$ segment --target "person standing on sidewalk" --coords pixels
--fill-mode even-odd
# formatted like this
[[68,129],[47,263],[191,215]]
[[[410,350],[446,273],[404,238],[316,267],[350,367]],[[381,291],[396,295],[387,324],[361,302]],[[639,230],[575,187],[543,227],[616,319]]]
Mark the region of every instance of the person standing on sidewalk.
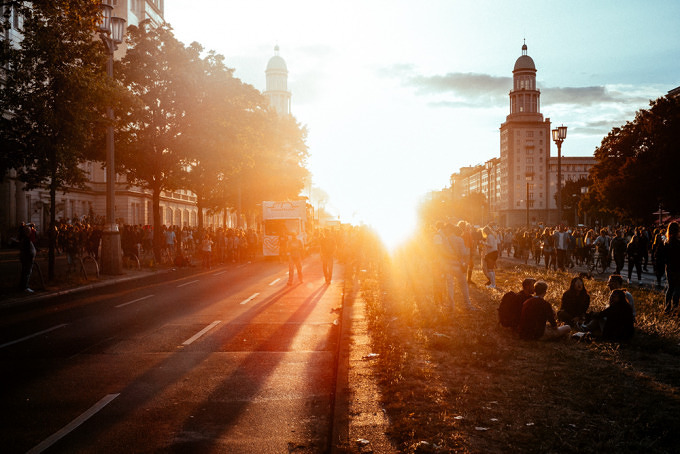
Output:
[[33,290],[29,288],[29,282],[36,253],[36,249],[30,237],[30,228],[26,225],[22,223],[20,227],[18,239],[19,240],[21,271],[19,286],[19,290],[33,294]]

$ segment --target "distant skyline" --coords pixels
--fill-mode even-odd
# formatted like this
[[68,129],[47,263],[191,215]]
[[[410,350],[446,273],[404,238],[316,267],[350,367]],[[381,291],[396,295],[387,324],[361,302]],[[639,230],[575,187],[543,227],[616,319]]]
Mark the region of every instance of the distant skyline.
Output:
[[450,175],[465,166],[476,165],[499,155],[499,128],[508,113],[513,67],[525,38],[529,54],[536,62],[538,87],[541,91],[541,111],[555,126],[564,124],[570,129],[562,150],[565,156],[591,155],[611,129],[633,119],[635,112],[680,84],[680,1],[572,1],[567,3],[554,1],[372,1],[368,2],[278,1],[165,0],[165,17],[185,44],[194,41],[225,56],[227,65],[235,69],[235,76],[264,92],[266,65],[277,44],[288,66],[293,115],[309,128],[309,163],[314,185],[329,193],[328,207],[346,222],[373,224],[388,243],[393,243],[415,225],[415,208],[425,193],[448,186]]

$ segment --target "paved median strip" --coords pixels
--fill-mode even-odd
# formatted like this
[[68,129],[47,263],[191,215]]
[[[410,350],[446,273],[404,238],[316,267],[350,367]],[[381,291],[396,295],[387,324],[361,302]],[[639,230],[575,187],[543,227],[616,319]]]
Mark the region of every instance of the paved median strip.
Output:
[[240,303],[242,305],[244,305],[248,303],[257,297],[261,293],[255,293],[248,298]]
[[27,454],[34,454],[41,453],[49,448],[61,439],[73,431],[97,413],[117,397],[120,395],[119,393],[117,394],[110,394],[106,396],[97,403],[96,404],[63,428],[46,439],[38,445],[31,449]]
[[222,322],[220,321],[215,321],[199,332],[181,344],[186,346],[191,344],[197,340],[201,337],[220,323]]
[[0,345],[0,348],[2,348],[10,346],[30,339],[47,333],[67,326],[67,324],[63,324],[56,326],[39,332],[10,342],[5,343]]
[[120,304],[114,307],[119,308],[124,307],[131,304],[148,299],[153,297],[155,295],[148,295],[144,297],[143,297],[124,303]]

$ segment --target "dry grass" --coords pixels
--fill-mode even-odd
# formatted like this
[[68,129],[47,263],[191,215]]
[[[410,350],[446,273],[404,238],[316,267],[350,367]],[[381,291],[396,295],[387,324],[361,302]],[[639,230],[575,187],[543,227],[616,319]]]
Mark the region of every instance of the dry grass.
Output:
[[[427,254],[413,246],[381,267],[368,267],[361,282],[362,295],[367,302],[374,351],[380,354],[377,365],[385,409],[392,423],[391,436],[403,452],[609,452],[626,453],[678,451],[680,415],[680,327],[677,320],[664,317],[661,311],[662,294],[649,290],[633,290],[638,316],[635,338],[625,345],[598,342],[580,343],[570,339],[554,342],[525,342],[497,323],[497,308],[503,291],[520,289],[519,283],[527,276],[539,277],[549,283],[548,299],[556,307],[572,276],[523,266],[501,266],[497,274],[498,291],[482,287],[485,280],[480,270],[475,271],[470,289],[472,301],[481,310],[470,313],[459,307],[453,312],[445,308],[435,295]],[[603,282],[586,281],[594,309],[605,306],[609,293]]]

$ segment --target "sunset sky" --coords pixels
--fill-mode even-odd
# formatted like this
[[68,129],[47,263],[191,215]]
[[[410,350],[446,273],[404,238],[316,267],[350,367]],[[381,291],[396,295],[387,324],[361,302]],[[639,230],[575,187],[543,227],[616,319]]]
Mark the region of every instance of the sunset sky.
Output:
[[195,41],[224,55],[238,78],[264,92],[266,65],[277,43],[288,66],[293,115],[309,129],[309,168],[313,174],[313,184],[329,194],[328,210],[339,215],[344,222],[372,224],[390,245],[414,227],[417,202],[429,191],[447,187],[450,175],[463,166],[479,164],[499,154],[499,128],[508,112],[513,67],[525,38],[529,54],[536,62],[542,114],[556,125],[564,124],[570,129],[562,150],[565,156],[591,155],[610,129],[633,119],[635,111],[648,106],[649,101],[680,85],[680,1],[456,1],[452,0],[400,1],[191,0],[165,0],[165,17],[185,44]]

